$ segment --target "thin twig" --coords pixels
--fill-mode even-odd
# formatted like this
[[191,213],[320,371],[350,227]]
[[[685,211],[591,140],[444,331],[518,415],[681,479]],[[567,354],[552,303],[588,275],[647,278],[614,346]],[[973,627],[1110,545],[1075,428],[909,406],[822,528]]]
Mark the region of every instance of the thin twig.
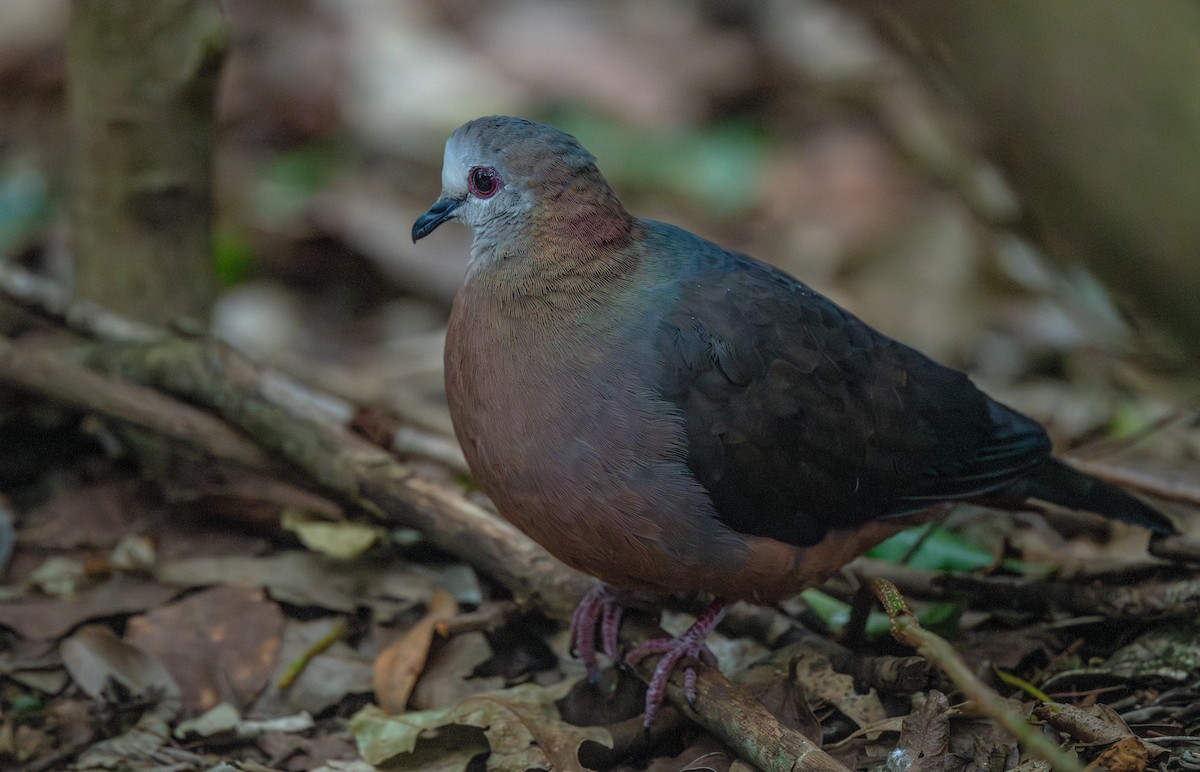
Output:
[[893,636],[936,664],[965,696],[982,712],[1006,728],[1029,752],[1045,761],[1059,772],[1081,772],[1082,767],[1077,760],[1067,755],[1028,724],[1024,717],[1014,712],[1002,697],[977,678],[971,669],[947,641],[921,627],[895,586],[885,580],[867,578],[866,581],[891,619]]

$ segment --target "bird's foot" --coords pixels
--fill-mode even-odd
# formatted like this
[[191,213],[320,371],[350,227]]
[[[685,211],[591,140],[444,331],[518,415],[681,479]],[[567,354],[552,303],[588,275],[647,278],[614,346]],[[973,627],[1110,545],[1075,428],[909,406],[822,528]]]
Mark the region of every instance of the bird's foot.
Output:
[[681,663],[685,663],[684,678],[685,693],[690,705],[695,702],[697,674],[692,663],[700,661],[711,666],[716,666],[716,658],[705,643],[705,639],[725,615],[725,603],[718,600],[710,604],[689,629],[676,638],[659,638],[647,640],[636,647],[626,655],[625,662],[632,667],[647,656],[663,654],[655,668],[647,688],[643,726],[648,728],[654,723],[665,695],[666,686],[671,674]]
[[602,652],[614,663],[619,662],[618,632],[624,608],[622,594],[607,584],[597,583],[582,598],[573,614],[569,628],[570,649],[577,654],[583,662],[589,679],[595,681],[599,672],[596,657],[596,628],[599,623]]

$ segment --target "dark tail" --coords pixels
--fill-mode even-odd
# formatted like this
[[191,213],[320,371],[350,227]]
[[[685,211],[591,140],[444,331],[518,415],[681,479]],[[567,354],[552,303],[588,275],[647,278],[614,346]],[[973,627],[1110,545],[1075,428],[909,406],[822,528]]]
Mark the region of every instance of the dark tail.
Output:
[[1049,458],[1018,483],[1027,496],[1072,509],[1088,511],[1113,519],[1145,528],[1157,534],[1168,535],[1177,533],[1177,529],[1163,513],[1123,490],[1071,467],[1053,458]]

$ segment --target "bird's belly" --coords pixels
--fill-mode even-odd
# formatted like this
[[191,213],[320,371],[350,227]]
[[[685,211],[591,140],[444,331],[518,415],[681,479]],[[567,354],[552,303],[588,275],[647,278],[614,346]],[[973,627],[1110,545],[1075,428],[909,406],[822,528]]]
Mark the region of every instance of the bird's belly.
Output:
[[717,547],[729,548],[738,539],[718,522],[707,494],[687,469],[682,418],[671,405],[657,400],[645,385],[647,367],[634,362],[619,368],[568,353],[549,355],[535,347],[467,345],[457,345],[447,351],[447,393],[455,429],[476,482],[492,499],[503,516],[564,562],[616,585],[634,588],[703,589],[698,564],[716,565],[710,552]]

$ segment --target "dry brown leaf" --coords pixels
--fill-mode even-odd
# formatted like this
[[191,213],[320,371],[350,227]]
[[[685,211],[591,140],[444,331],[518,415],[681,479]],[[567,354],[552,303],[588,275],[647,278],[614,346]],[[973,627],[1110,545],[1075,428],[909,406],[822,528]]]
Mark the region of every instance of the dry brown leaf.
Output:
[[646,767],[646,772],[732,772],[733,764],[737,761],[736,755],[711,735],[706,733],[699,733],[678,753],[671,756],[662,756],[655,759]]
[[789,676],[789,663],[787,659],[777,660],[759,664],[737,674],[734,681],[752,694],[775,716],[780,723],[803,734],[820,746],[823,736],[823,730],[819,720],[813,712],[808,702],[803,684]]
[[83,622],[104,617],[138,612],[155,607],[176,595],[180,589],[118,575],[111,580],[79,592],[70,602],[54,599],[38,598],[0,604],[0,624],[14,630],[27,639],[51,639],[62,635]]
[[1116,712],[1101,702],[1089,708],[1084,708],[1068,703],[1043,703],[1034,708],[1033,715],[1049,724],[1055,729],[1065,733],[1077,743],[1088,744],[1104,744],[1116,742],[1134,734]]
[[954,722],[950,738],[949,753],[952,758],[946,766],[951,769],[1009,769],[1017,763],[1020,753],[1017,742],[1007,730],[990,720],[959,720]]
[[426,615],[399,638],[383,649],[375,660],[373,682],[377,703],[387,713],[400,713],[404,711],[415,684],[425,666],[437,624],[453,617],[458,613],[458,606],[451,594],[438,589],[431,598]]
[[419,565],[396,558],[385,563],[374,561],[338,561],[304,550],[289,550],[258,558],[213,556],[164,562],[157,571],[157,579],[188,586],[224,584],[246,587],[265,587],[274,599],[295,605],[314,606],[350,614],[363,605],[372,608],[377,618],[389,618],[399,610],[430,599],[438,587],[448,589],[462,602],[477,602],[482,594],[473,571],[463,564]]
[[62,490],[43,506],[27,514],[20,534],[23,545],[63,549],[88,548],[109,549],[147,517],[147,509],[144,499],[137,494],[139,482],[125,480],[100,482],[89,486]]
[[491,753],[488,759],[488,769],[497,771],[539,769],[568,770],[580,768],[577,752],[586,739],[612,748],[612,738],[607,730],[597,727],[578,727],[560,720],[555,704],[573,687],[573,682],[565,681],[550,687],[528,684],[473,696],[454,707],[389,716],[374,706],[367,706],[351,719],[350,728],[356,739],[361,756],[370,763],[401,763],[411,754],[452,727],[477,727],[482,729]]
[[944,769],[950,734],[949,707],[947,697],[938,690],[929,691],[923,705],[904,718],[899,739],[897,743],[896,752],[904,755],[906,768],[914,770],[939,770]]
[[[345,625],[347,620],[339,616],[327,616],[309,620],[287,619],[283,632],[278,665],[267,687],[247,712],[249,716],[264,717],[304,711],[317,715],[350,695],[371,693],[372,659],[354,650],[343,641],[337,641],[320,653],[310,657],[310,653],[318,643],[327,639],[334,630]],[[282,678],[293,671],[299,662],[306,662],[285,689],[279,685]]]
[[280,644],[284,617],[278,606],[267,599],[262,591],[228,587],[217,587],[193,594],[182,600],[153,610],[129,621],[125,639],[158,657],[180,685],[183,693],[185,716],[195,716],[226,700],[242,711],[262,689],[275,666]]
[[1144,772],[1151,760],[1151,753],[1141,739],[1135,736],[1128,736],[1118,741],[1099,755],[1087,766],[1086,770],[1102,770],[1106,772]]
[[839,673],[834,668],[827,655],[810,645],[801,642],[788,649],[794,659],[794,670],[797,680],[810,696],[825,700],[862,727],[884,720],[887,715],[874,689],[865,694],[858,694],[854,687],[854,681],[851,676]]
[[505,678],[499,675],[483,676],[477,674],[478,668],[493,657],[492,647],[483,632],[471,631],[455,635],[436,649],[428,659],[410,697],[410,703],[414,709],[424,710],[449,707],[475,694],[502,688],[505,684]]
[[99,625],[89,625],[81,628],[61,643],[60,652],[63,664],[79,688],[91,698],[100,699],[111,696],[109,689],[113,683],[119,684],[131,695],[153,700],[165,706],[164,717],[168,719],[173,717],[179,706],[180,688],[160,661],[145,651],[122,641],[107,627]]

